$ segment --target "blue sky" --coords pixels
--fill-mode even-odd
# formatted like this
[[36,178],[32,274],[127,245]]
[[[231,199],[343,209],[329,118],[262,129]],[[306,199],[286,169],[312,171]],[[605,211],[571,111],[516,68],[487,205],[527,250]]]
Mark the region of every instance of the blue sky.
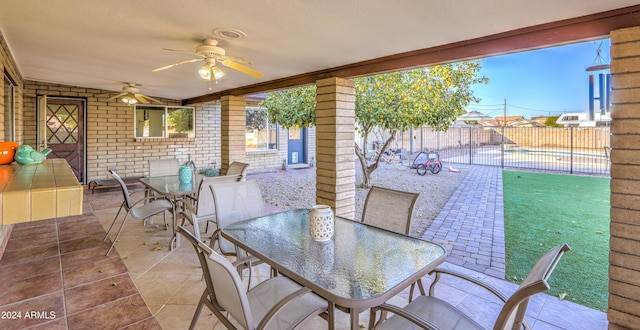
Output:
[[[480,74],[489,78],[489,83],[485,85],[472,85],[475,95],[483,100],[478,104],[471,104],[466,110],[477,110],[493,117],[503,115],[503,105],[505,98],[507,105],[507,115],[524,115],[526,119],[532,116],[557,115],[567,112],[588,112],[588,73],[584,70],[593,64],[601,41],[598,40],[544,49],[491,57],[482,60],[482,69]],[[610,61],[609,49],[610,45],[610,39],[604,39],[601,48],[601,55],[608,64]],[[595,106],[599,106],[596,101]]]

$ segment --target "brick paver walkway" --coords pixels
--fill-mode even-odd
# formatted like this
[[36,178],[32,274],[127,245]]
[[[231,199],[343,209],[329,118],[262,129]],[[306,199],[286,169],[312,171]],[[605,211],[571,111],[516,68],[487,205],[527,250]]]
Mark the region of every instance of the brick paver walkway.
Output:
[[458,265],[499,278],[505,278],[505,254],[503,196],[502,181],[502,168],[493,166],[471,166],[463,182],[458,187],[445,206],[423,235],[423,239],[436,242],[444,246],[449,253],[447,262]]

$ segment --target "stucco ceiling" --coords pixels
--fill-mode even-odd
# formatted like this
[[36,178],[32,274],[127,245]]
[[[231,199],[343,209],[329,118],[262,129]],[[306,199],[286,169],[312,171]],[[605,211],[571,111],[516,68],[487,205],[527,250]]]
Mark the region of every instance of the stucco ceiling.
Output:
[[[166,0],[105,1],[93,0],[3,0],[0,4],[0,29],[24,79],[103,89],[118,93],[125,82],[139,84],[142,93],[156,97],[184,99],[220,91],[410,51],[438,46],[551,22],[597,13],[638,4],[638,0],[520,0],[491,0],[483,1],[461,0],[437,1],[414,0],[378,1],[351,0],[303,1],[279,0],[262,1]],[[194,57],[187,54],[162,50],[166,48],[193,51],[207,37],[216,38],[229,55],[248,58],[252,63],[251,67],[264,73],[264,78],[257,79],[225,67],[226,76],[211,86],[196,75],[201,63],[189,63],[158,72],[151,69]],[[232,39],[215,36],[214,29],[235,29],[246,33],[246,38]]]

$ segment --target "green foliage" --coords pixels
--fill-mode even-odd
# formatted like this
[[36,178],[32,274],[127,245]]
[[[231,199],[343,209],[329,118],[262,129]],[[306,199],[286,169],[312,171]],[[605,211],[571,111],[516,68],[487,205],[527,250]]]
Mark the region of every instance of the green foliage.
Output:
[[[403,131],[413,127],[428,125],[437,130],[446,130],[456,117],[464,112],[464,108],[470,103],[479,101],[473,94],[470,85],[489,82],[486,77],[476,77],[481,67],[480,61],[466,61],[453,64],[438,65],[430,67],[357,78],[354,79],[355,83],[356,105],[355,115],[361,134],[377,126],[392,131],[398,130]],[[270,93],[260,105],[266,107],[271,121],[286,127],[306,127],[315,125],[315,86],[304,86]]]
[[266,126],[267,113],[261,109],[247,109],[246,116],[246,127],[252,130],[257,131],[263,130]]
[[489,80],[484,77],[477,77],[477,73],[480,69],[480,61],[469,61],[452,64],[439,65],[430,67],[359,78],[355,79],[356,85],[356,118],[361,129],[367,131],[377,126],[390,131],[405,131],[412,127],[416,128],[427,125],[438,131],[446,130],[454,121],[456,117],[464,112],[464,108],[470,103],[479,101],[473,94],[470,86],[477,83],[485,83]]
[[193,130],[193,110],[190,108],[185,108],[183,109],[178,109],[170,111],[167,119],[169,126],[171,126],[175,132],[189,132]]
[[559,124],[556,123],[556,122],[559,117],[560,116],[550,116],[552,117],[547,117],[544,123],[545,126],[552,127],[562,127],[565,125]]
[[259,105],[267,108],[267,113],[271,122],[276,123],[286,128],[297,127],[306,127],[315,125],[316,85],[308,85],[269,93],[266,99],[262,101]]

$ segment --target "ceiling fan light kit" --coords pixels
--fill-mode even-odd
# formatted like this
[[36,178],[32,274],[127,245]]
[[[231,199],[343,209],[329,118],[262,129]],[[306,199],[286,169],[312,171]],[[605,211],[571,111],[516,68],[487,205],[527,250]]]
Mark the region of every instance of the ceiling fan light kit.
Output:
[[166,49],[164,50],[190,54],[198,56],[200,58],[186,60],[151,70],[155,72],[171,68],[178,65],[200,61],[205,61],[204,65],[199,68],[198,73],[200,77],[206,81],[216,81],[222,78],[226,74],[215,64],[218,63],[256,78],[263,78],[263,73],[239,63],[252,64],[248,60],[239,57],[227,56],[225,50],[218,46],[218,41],[213,39],[205,39],[202,44],[197,47],[195,53],[180,50]]
[[160,104],[164,103],[159,100],[149,96],[139,93],[139,88],[135,87],[135,84],[129,84],[122,87],[123,92],[108,99],[110,100],[114,100],[121,97],[121,102],[129,105],[133,105],[139,102],[145,104],[156,103]]

